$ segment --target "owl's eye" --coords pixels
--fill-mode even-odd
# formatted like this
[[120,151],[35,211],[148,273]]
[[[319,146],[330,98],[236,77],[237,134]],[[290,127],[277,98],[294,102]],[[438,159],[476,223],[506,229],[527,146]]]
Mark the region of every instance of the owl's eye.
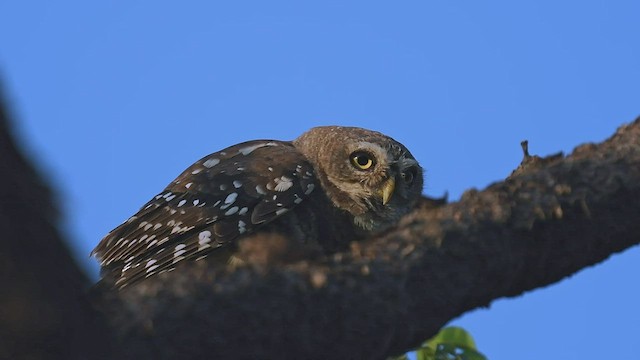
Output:
[[375,164],[374,158],[370,154],[363,152],[356,152],[351,155],[351,162],[353,166],[360,170],[368,170],[374,166]]
[[408,168],[408,169],[401,173],[401,176],[404,181],[407,184],[412,184],[416,175],[416,169],[413,167]]

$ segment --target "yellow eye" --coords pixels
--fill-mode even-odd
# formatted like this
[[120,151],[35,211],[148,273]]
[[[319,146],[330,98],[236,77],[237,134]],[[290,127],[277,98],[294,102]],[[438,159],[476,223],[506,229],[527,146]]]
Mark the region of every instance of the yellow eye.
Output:
[[360,170],[367,170],[373,167],[375,163],[373,157],[370,155],[364,152],[356,152],[351,155],[351,161],[353,166]]

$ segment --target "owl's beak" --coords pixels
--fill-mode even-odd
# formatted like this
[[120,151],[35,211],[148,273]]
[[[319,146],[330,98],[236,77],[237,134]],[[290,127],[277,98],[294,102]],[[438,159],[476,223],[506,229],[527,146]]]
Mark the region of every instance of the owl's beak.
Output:
[[382,204],[385,205],[389,202],[393,194],[395,187],[395,179],[393,178],[389,178],[383,185],[381,191],[380,191],[382,199]]

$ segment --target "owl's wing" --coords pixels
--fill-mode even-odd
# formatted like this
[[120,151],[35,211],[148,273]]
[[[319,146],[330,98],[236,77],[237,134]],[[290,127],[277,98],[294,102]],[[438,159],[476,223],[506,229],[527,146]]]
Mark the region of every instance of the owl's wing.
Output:
[[312,167],[303,155],[289,142],[266,140],[258,140],[238,144],[207,156],[189,167],[162,192],[142,207],[140,211],[104,237],[92,253],[98,258],[104,270],[112,267],[118,271],[116,284],[122,286],[156,273],[172,269],[175,264],[185,259],[204,257],[214,249],[225,246],[244,233],[252,231],[285,213],[303,201],[313,190],[316,185]]

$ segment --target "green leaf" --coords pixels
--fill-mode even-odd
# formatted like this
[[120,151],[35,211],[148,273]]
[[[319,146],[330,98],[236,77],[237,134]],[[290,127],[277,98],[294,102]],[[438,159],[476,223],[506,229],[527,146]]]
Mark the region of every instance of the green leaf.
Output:
[[416,359],[419,360],[435,360],[436,353],[435,348],[431,348],[426,346],[425,346],[418,348],[416,351]]
[[488,360],[485,356],[475,350],[461,347],[453,345],[444,344],[440,344],[436,351],[435,360]]
[[443,329],[434,337],[422,344],[420,348],[416,349],[416,360],[487,360],[486,357],[477,351],[475,343],[471,335],[465,330],[459,327],[448,327]]
[[441,330],[436,336],[424,343],[420,348],[416,350],[417,360],[488,360],[485,356],[478,352],[472,336],[465,330],[459,327],[448,327]]
[[439,344],[451,345],[472,350],[477,350],[475,343],[471,335],[461,327],[451,327],[444,328],[435,336],[427,341],[426,345],[431,348],[436,349]]

